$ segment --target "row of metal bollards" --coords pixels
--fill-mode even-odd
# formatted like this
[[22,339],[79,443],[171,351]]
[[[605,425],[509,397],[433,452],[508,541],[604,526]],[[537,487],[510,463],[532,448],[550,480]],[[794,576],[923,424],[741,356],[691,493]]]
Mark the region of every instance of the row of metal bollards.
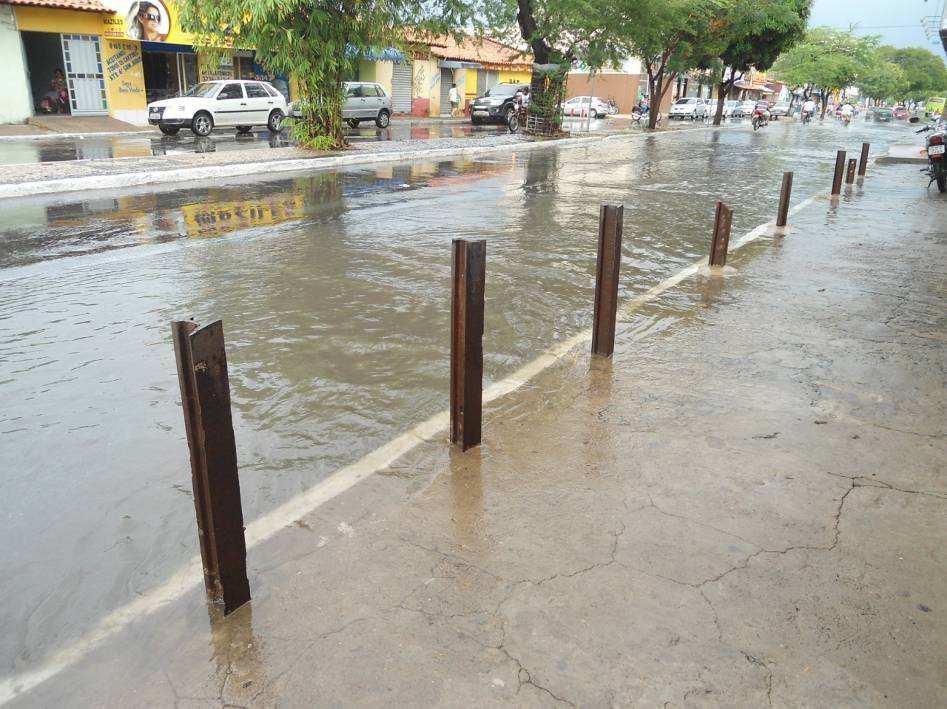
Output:
[[845,175],[845,182],[850,185],[854,184],[857,164],[857,175],[863,177],[866,175],[868,159],[870,147],[870,143],[863,143],[859,161],[854,158],[848,160],[846,171],[846,151],[840,149],[837,153],[831,194],[834,196],[840,195],[844,171]]
[[[195,507],[206,591],[210,601],[222,604],[225,616],[251,599],[246,566],[246,548],[223,330],[221,320],[200,328],[191,321],[174,321],[171,326],[191,463]],[[455,239],[452,244],[451,356],[450,377],[450,440],[464,451],[481,443],[486,242]],[[600,207],[591,354],[608,357],[614,353],[620,272],[623,220],[623,206],[604,205]],[[709,252],[709,266],[720,267],[726,264],[733,214],[729,206],[718,200]],[[783,173],[776,223],[777,227],[786,227],[794,173]],[[838,151],[831,194],[839,195],[845,161],[845,151]],[[870,144],[863,143],[858,175],[865,175]],[[855,159],[848,162],[848,184],[854,183]]]

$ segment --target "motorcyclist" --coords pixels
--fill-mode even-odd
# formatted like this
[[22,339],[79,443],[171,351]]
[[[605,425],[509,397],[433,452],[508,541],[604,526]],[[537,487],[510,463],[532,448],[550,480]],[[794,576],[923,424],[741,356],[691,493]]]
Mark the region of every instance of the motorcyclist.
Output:
[[816,103],[812,98],[808,98],[803,104],[801,111],[802,111],[803,121],[804,122],[812,118],[815,114],[816,108]]
[[754,110],[754,116],[760,116],[764,122],[768,123],[770,118],[770,105],[768,101],[764,99],[757,100]]
[[854,107],[849,103],[845,103],[841,108],[840,117],[843,122],[847,124],[851,121],[854,114]]

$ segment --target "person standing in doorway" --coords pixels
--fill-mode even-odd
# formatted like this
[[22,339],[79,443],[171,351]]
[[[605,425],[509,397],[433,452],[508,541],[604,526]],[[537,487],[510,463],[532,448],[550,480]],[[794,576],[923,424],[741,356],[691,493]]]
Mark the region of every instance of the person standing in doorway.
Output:
[[461,99],[459,90],[457,88],[456,84],[452,84],[448,97],[451,107],[451,116],[457,116]]

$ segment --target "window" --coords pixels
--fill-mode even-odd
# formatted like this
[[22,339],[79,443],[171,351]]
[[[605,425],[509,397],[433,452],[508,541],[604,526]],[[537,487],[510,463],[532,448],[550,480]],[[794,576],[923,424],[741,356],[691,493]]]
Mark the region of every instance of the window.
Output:
[[225,85],[218,95],[216,100],[236,99],[245,98],[241,84],[234,83]]
[[261,84],[266,91],[271,97],[278,97],[280,94],[273,87],[268,84]]
[[245,84],[246,93],[248,98],[268,98],[269,96],[263,86],[254,82]]
[[376,84],[375,87],[376,95],[383,98],[387,96],[384,90],[381,86]]
[[359,85],[351,85],[346,88],[346,97],[352,98],[355,97],[363,97],[362,87]]

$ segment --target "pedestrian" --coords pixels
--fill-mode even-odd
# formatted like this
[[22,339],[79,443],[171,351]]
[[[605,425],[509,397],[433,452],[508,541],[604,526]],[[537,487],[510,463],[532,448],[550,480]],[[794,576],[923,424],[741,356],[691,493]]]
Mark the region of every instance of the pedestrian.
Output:
[[461,100],[460,93],[455,83],[453,83],[449,92],[448,98],[451,105],[451,116],[457,116]]

